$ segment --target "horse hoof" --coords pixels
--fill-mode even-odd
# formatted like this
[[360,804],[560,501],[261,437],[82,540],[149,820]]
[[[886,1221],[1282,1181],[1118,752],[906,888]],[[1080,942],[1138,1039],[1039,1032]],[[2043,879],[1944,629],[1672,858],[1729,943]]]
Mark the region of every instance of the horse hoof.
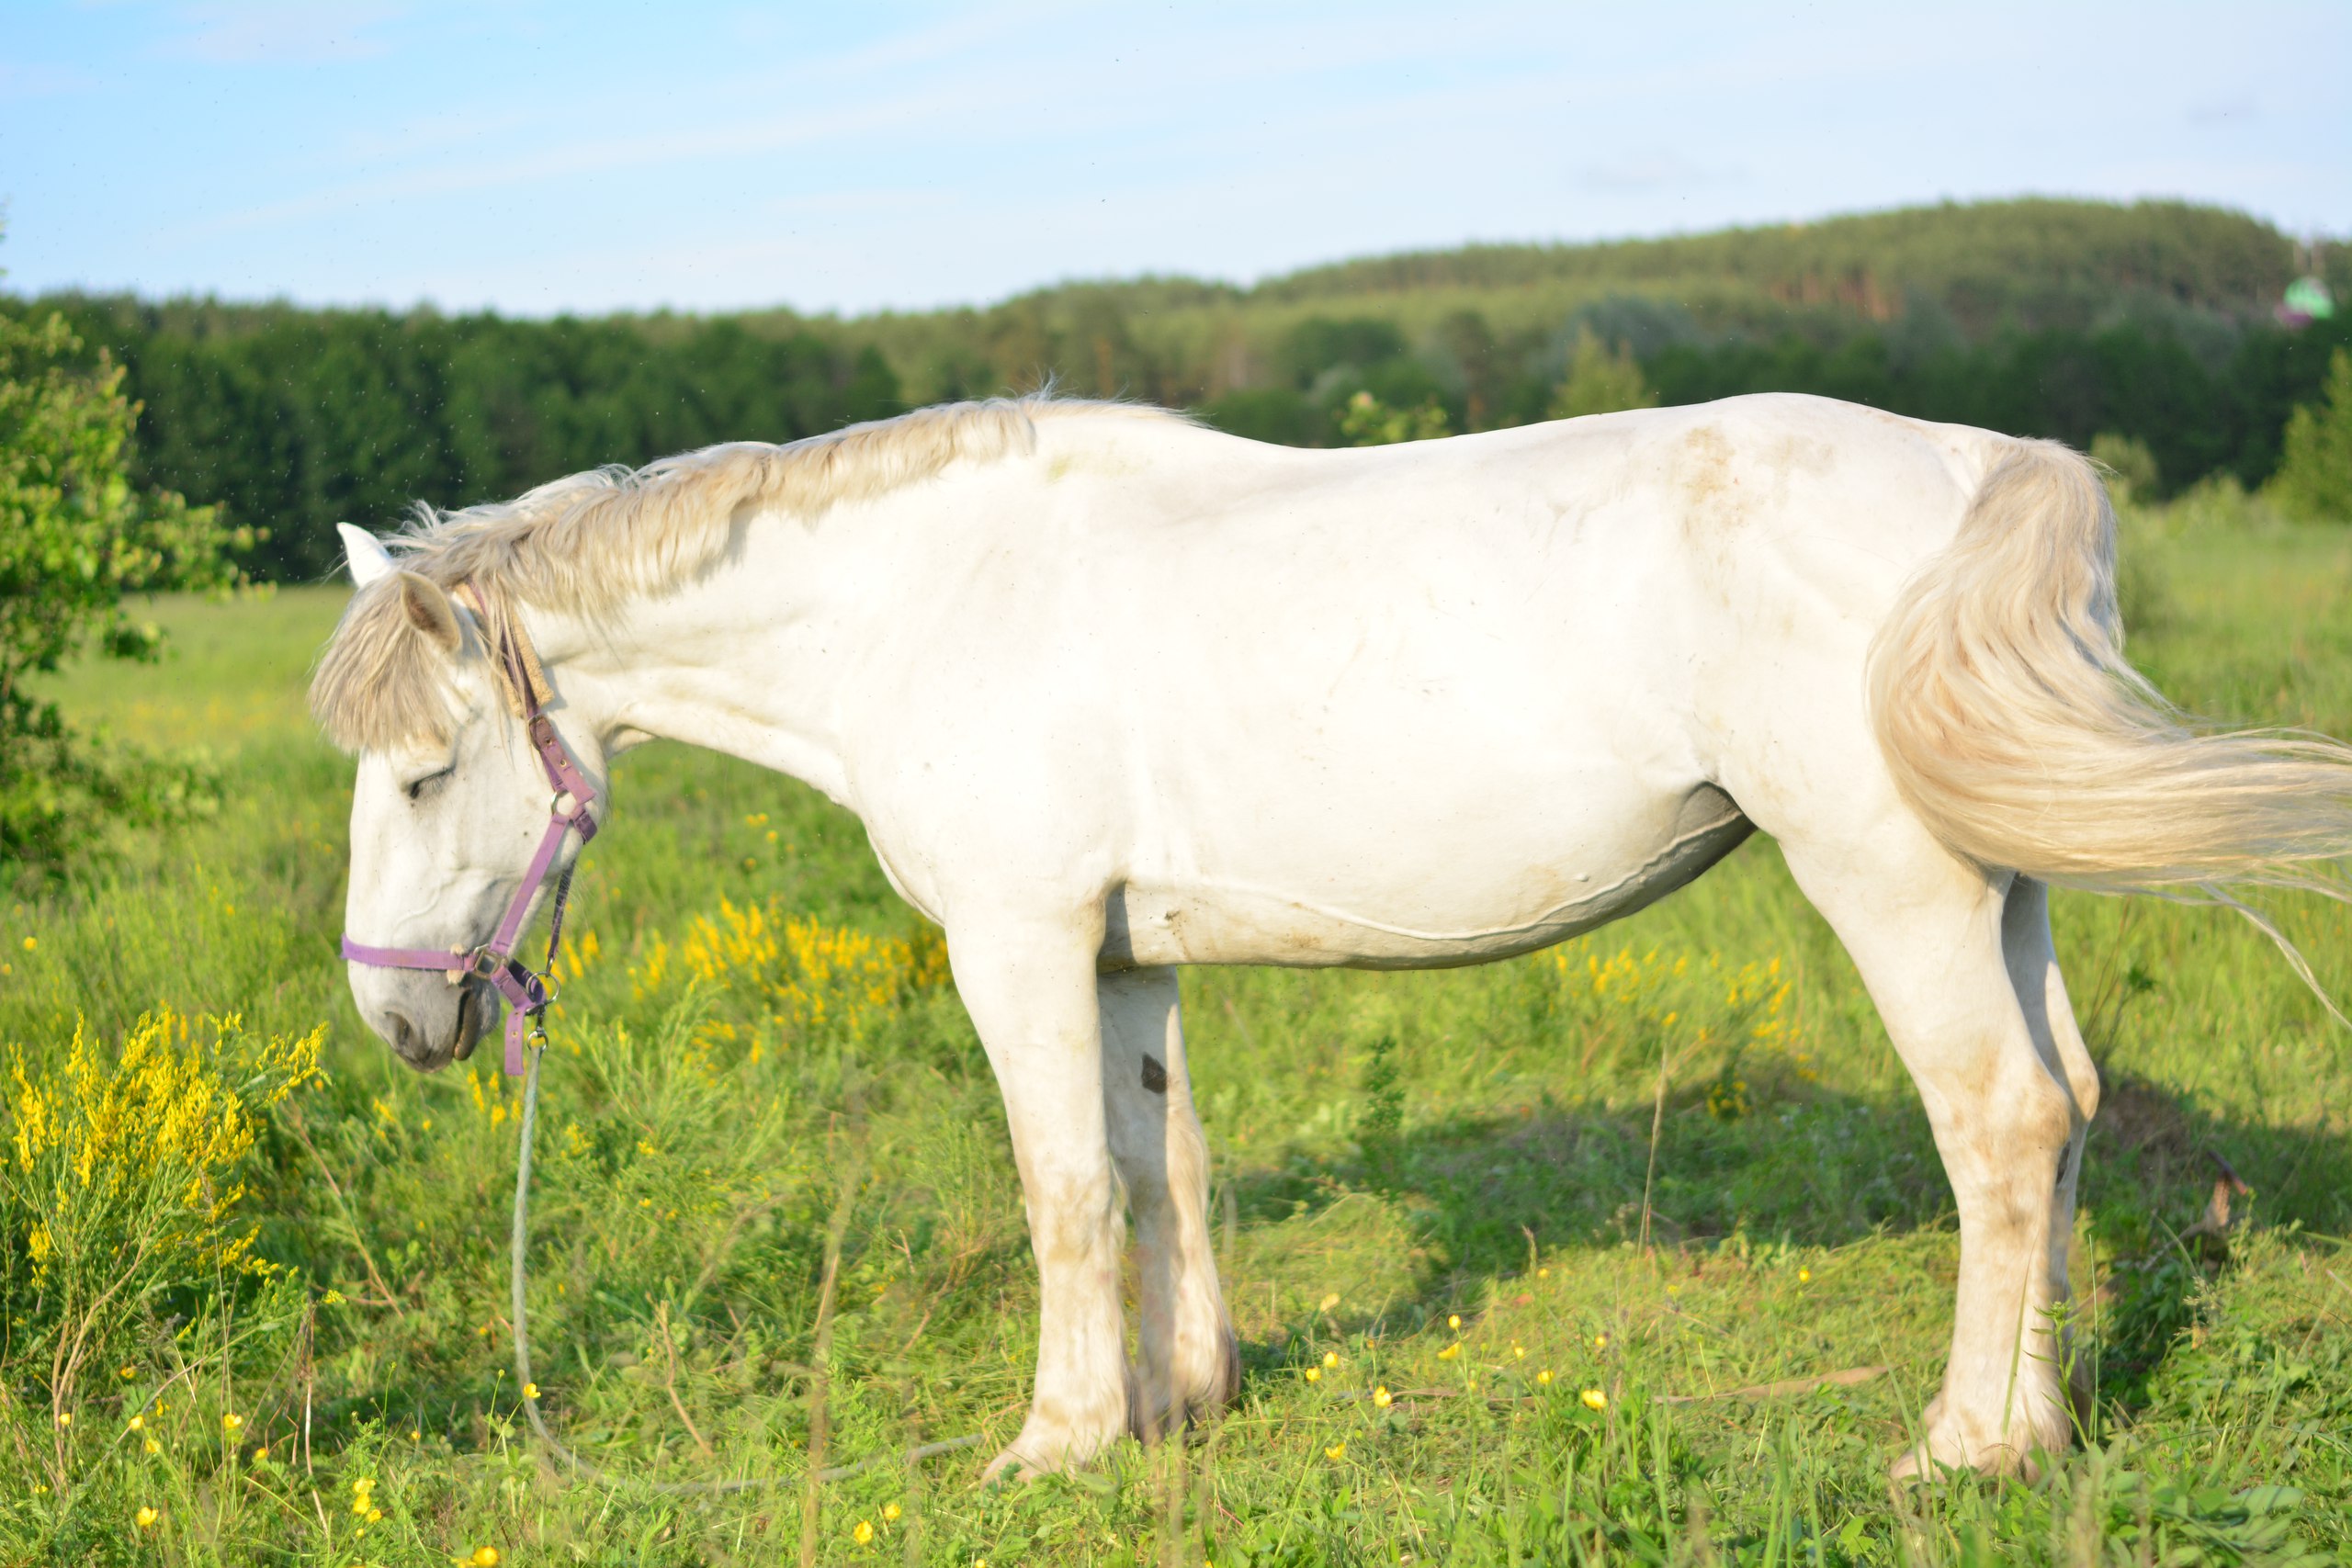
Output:
[[2042,1471],[2035,1457],[2006,1445],[1988,1445],[1961,1457],[1947,1459],[1936,1452],[1934,1442],[1920,1442],[1895,1459],[1889,1467],[1890,1479],[1898,1483],[1924,1486],[1940,1484],[1950,1472],[1964,1471],[1988,1476],[2015,1475],[2030,1483],[2038,1480]]
[[987,1486],[1004,1482],[1026,1483],[1037,1479],[1049,1472],[1012,1448],[1007,1448],[993,1458],[985,1469],[981,1477],[981,1485]]

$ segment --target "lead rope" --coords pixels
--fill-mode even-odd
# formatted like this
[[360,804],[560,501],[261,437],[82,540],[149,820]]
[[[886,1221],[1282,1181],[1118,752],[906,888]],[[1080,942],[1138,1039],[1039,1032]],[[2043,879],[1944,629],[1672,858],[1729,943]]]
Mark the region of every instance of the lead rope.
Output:
[[[576,1472],[610,1483],[630,1482],[663,1495],[717,1495],[788,1484],[797,1478],[782,1476],[753,1477],[724,1482],[663,1483],[617,1475],[586,1461],[554,1436],[542,1417],[532,1371],[526,1304],[528,1207],[541,1057],[546,1047],[544,1032],[534,1028],[528,1048],[518,1137],[518,1158],[511,1237],[511,1301],[515,1370],[526,1412],[537,1437]],[[984,1434],[975,1433],[913,1448],[900,1456],[879,1454],[853,1464],[821,1469],[813,1478],[820,1483],[846,1480],[897,1458],[910,1468],[928,1459],[979,1444]],[[561,909],[562,890],[559,890],[557,908]]]
[[[528,1037],[524,1039],[525,1001],[510,994],[507,1073],[518,1071],[517,1055],[526,1054],[511,1239],[511,1303],[516,1371],[526,1415],[537,1437],[575,1472],[610,1483],[629,1481],[663,1495],[716,1495],[786,1484],[792,1478],[776,1476],[703,1483],[663,1483],[616,1475],[582,1458],[552,1434],[540,1413],[531,1368],[526,1308],[528,1204],[540,1065],[547,1040],[541,1020],[554,997],[541,979],[536,1006],[528,1008]],[[542,712],[547,682],[521,626],[505,621],[497,628],[498,663],[507,682],[511,709],[534,728],[533,740],[556,787],[563,792],[561,744]],[[567,868],[558,881],[551,903],[546,975],[554,974],[573,872]],[[924,1460],[980,1443],[983,1434],[976,1433],[909,1450],[901,1460],[910,1468]],[[891,1460],[884,1453],[854,1464],[819,1470],[813,1480],[824,1483],[847,1479]],[[568,822],[585,844],[595,829],[585,803],[594,797],[581,783],[577,817]],[[484,601],[470,582],[457,589],[459,599],[486,628],[492,622]],[[511,916],[519,930],[526,899],[519,897]]]

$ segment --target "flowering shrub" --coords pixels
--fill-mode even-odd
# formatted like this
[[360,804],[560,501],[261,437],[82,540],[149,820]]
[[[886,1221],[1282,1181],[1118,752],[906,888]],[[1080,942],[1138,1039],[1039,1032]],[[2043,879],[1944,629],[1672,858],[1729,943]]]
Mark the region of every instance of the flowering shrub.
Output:
[[717,998],[705,1038],[736,1042],[750,1034],[754,1061],[768,1039],[783,1044],[823,1032],[857,1038],[912,993],[945,984],[948,975],[944,941],[929,926],[907,939],[884,937],[805,917],[785,915],[775,901],[743,908],[723,899],[717,918],[696,916],[680,939],[655,938],[630,974],[633,994],[643,1000],[692,983],[700,985]]
[[192,1028],[190,1019],[166,1010],[142,1016],[117,1052],[109,1052],[78,1027],[62,1068],[29,1068],[21,1051],[13,1054],[6,1100],[6,1143],[0,1156],[0,1218],[7,1235],[0,1299],[8,1315],[7,1359],[18,1367],[44,1358],[51,1401],[59,1417],[69,1416],[75,1384],[86,1367],[112,1365],[141,1334],[143,1306],[159,1294],[270,1271],[251,1251],[255,1228],[240,1214],[247,1189],[241,1176],[266,1111],[317,1076],[323,1027],[300,1038],[251,1039],[233,1017]]
[[1723,1065],[1707,1098],[1710,1111],[1720,1119],[1736,1119],[1749,1110],[1747,1082],[1737,1075],[1741,1058],[1752,1053],[1783,1058],[1791,1075],[1808,1083],[1815,1079],[1812,1057],[1788,1009],[1794,988],[1779,957],[1731,965],[1717,954],[1666,956],[1654,949],[1638,955],[1629,947],[1606,955],[1584,940],[1551,950],[1532,961],[1555,976],[1555,1007],[1586,1035],[1588,1063],[1596,1052],[1636,1046],[1654,1053],[1661,1041],[1680,1046],[1678,1056],[1705,1051],[1716,1053]]

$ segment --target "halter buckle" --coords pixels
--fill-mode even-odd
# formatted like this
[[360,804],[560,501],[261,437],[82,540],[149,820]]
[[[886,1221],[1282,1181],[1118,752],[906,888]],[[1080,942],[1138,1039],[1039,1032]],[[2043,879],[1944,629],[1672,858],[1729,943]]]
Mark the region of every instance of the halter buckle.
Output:
[[579,803],[569,789],[561,789],[555,792],[550,804],[550,815],[553,819],[570,821],[579,811]]
[[503,969],[508,960],[508,955],[499,953],[487,943],[472,952],[469,959],[469,973],[475,976],[485,979],[494,979]]

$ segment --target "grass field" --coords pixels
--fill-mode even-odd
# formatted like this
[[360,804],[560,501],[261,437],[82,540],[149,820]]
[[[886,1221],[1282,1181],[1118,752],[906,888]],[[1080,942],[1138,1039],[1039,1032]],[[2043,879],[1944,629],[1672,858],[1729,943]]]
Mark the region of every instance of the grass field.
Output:
[[[547,1070],[530,1256],[537,1376],[557,1430],[612,1472],[661,1483],[774,1476],[776,1487],[693,1498],[554,1470],[519,1416],[505,1301],[515,1100],[491,1060],[420,1078],[361,1029],[335,959],[349,765],[311,735],[300,687],[341,595],[311,591],[160,608],[179,654],[160,669],[82,669],[60,685],[72,712],[130,740],[208,750],[223,784],[216,813],[5,913],[0,1041],[19,1048],[6,1159],[46,1082],[52,1110],[160,1009],[192,1053],[323,1031],[323,1074],[255,1111],[201,1191],[222,1236],[258,1225],[247,1253],[160,1236],[196,1261],[98,1307],[80,1363],[60,1374],[69,1213],[19,1235],[76,1178],[10,1189],[0,1559],[70,1562],[2218,1562],[2341,1560],[2352,1535],[2352,1050],[2257,931],[2226,912],[2067,895],[2056,901],[2059,942],[2107,1089],[2087,1165],[2075,1265],[2099,1404],[2080,1449],[2040,1479],[1892,1491],[1884,1469],[1939,1379],[1957,1251],[1950,1199],[1922,1113],[1844,956],[1761,839],[1664,907],[1555,952],[1487,968],[1416,976],[1193,971],[1184,1001],[1245,1380],[1235,1409],[1181,1445],[1121,1450],[1089,1473],[982,1490],[979,1465],[1019,1427],[1033,1347],[1035,1285],[994,1088],[929,936],[888,894],[854,821],[799,786],[725,761],[654,746],[620,763],[614,823],[586,857]],[[2169,694],[2202,712],[2352,734],[2352,536],[2200,521],[2189,507],[2139,527],[2134,655]],[[2352,937],[2335,908],[2286,898],[2274,906],[2337,996],[2352,995]],[[2224,1247],[2189,1232],[2215,1184],[2210,1150],[2252,1185]],[[153,1098],[108,1134],[127,1170],[168,1137]],[[832,1461],[883,1461],[821,1489],[803,1484],[820,1399]],[[985,1442],[908,1468],[908,1447],[976,1431]],[[834,1309],[818,1332],[830,1237],[839,1239]],[[1660,1056],[1668,1065],[1644,1246]],[[104,1047],[66,1066],[77,1026]]]

